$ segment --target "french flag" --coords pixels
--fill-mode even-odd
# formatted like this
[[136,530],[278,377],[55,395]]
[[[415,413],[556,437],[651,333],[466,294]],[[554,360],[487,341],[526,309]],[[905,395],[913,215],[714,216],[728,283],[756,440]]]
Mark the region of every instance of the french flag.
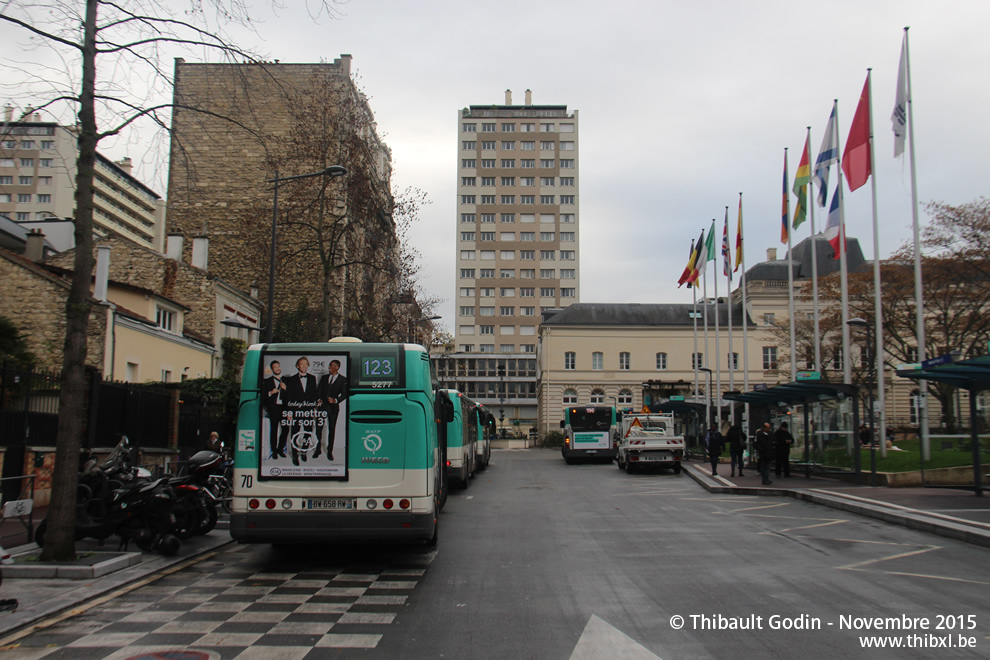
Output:
[[841,224],[840,220],[841,196],[841,185],[837,185],[836,191],[833,195],[827,219],[824,235],[832,247],[834,252],[833,259],[840,259],[840,246]]

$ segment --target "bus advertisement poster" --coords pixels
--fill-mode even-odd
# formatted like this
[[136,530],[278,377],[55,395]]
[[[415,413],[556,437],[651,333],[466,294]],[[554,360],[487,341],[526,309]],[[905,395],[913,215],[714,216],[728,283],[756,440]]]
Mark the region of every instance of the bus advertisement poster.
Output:
[[267,353],[262,357],[260,378],[262,391],[261,434],[258,444],[260,459],[259,479],[306,478],[347,479],[347,398],[349,394],[348,355],[341,353],[300,354],[296,353]]

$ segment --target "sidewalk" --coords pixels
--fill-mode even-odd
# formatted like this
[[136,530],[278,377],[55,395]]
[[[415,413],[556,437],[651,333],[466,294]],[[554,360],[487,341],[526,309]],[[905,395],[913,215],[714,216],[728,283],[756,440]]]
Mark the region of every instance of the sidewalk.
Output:
[[[990,548],[990,497],[976,495],[970,490],[939,488],[890,488],[851,484],[821,476],[805,477],[803,471],[792,470],[790,477],[776,477],[771,473],[772,484],[764,487],[756,470],[746,469],[743,477],[731,477],[730,464],[719,464],[717,477],[711,476],[710,464],[691,460],[683,464],[684,471],[709,492],[742,495],[766,495],[787,496],[866,516],[918,530]],[[869,481],[869,475],[864,473],[864,481]]]

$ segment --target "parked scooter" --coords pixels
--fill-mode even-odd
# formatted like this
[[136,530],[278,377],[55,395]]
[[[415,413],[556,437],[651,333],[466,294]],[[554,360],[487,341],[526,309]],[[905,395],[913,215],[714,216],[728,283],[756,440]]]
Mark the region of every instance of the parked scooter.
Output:
[[178,477],[170,477],[168,483],[174,490],[176,501],[174,510],[177,536],[183,540],[212,531],[218,521],[217,499],[210,487],[210,477],[222,467],[222,455],[214,451],[204,450],[193,455],[186,464],[186,469]]

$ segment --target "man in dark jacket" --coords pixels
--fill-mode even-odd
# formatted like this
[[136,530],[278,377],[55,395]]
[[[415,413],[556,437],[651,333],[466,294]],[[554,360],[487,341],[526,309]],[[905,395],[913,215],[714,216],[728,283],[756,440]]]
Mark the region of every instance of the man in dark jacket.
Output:
[[[349,393],[348,386],[348,379],[342,374],[338,373],[341,365],[339,360],[333,359],[329,365],[329,373],[320,378],[319,389],[321,405],[327,414],[326,425],[328,429],[327,446],[327,459],[332,461],[335,438],[335,433],[341,404],[347,397]],[[314,454],[314,458],[321,454],[320,444],[317,444],[317,448]]]
[[762,478],[762,485],[768,485],[773,482],[769,479],[769,468],[770,464],[773,459],[773,442],[770,431],[771,427],[769,423],[764,423],[761,429],[756,433],[754,443],[755,448],[758,454],[758,470]]
[[717,467],[721,453],[724,447],[724,438],[717,428],[710,428],[705,435],[705,443],[707,452],[711,463],[712,471],[712,476],[717,476]]
[[730,454],[731,472],[730,476],[735,477],[738,464],[738,473],[741,478],[743,475],[743,454],[745,447],[745,437],[741,429],[738,425],[731,425],[726,435],[729,446]]
[[789,431],[787,422],[782,422],[780,426],[774,434],[773,438],[775,465],[775,476],[780,477],[782,470],[784,477],[789,477],[789,454],[791,446],[795,443],[792,435]]

